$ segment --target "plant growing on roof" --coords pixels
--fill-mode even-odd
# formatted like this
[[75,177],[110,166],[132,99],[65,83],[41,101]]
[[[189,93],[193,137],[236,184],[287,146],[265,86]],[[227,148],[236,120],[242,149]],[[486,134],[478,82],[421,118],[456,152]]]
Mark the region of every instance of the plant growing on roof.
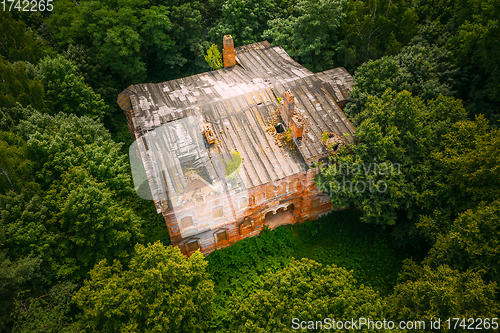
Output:
[[236,151],[233,151],[230,157],[226,159],[224,159],[224,163],[226,167],[226,176],[230,179],[234,178],[233,172],[234,172],[238,169],[241,164],[242,160],[240,153]]
[[329,138],[329,136],[327,132],[325,131],[324,130],[321,137],[323,144],[327,144],[326,143]]
[[212,44],[207,50],[207,54],[205,55],[205,59],[208,64],[212,70],[217,70],[223,68],[223,65],[222,56],[216,44]]

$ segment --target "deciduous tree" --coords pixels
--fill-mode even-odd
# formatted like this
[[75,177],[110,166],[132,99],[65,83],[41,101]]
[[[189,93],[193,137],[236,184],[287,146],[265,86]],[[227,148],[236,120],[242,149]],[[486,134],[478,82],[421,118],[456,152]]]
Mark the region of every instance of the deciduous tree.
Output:
[[368,287],[358,285],[351,272],[335,266],[324,266],[310,259],[304,259],[300,261],[292,260],[291,264],[286,268],[276,273],[269,273],[263,277],[260,289],[235,305],[230,314],[231,331],[240,332],[293,332],[291,319],[296,318],[307,321],[320,321],[326,318],[334,318],[338,320],[348,320],[361,317],[384,318],[383,307],[384,303],[377,293]]
[[255,1],[239,0],[226,0],[222,2],[222,17],[216,22],[214,27],[210,30],[209,34],[214,41],[222,41],[223,35],[232,35],[236,46],[244,45],[261,41],[261,35],[268,25],[268,21],[275,17],[275,2],[271,0],[259,0]]
[[19,104],[24,107],[30,105],[40,110],[45,110],[45,95],[43,83],[37,78],[30,77],[27,72],[27,65],[23,62],[18,62],[11,64],[0,56],[0,107],[12,108]]
[[119,199],[102,183],[98,182],[82,168],[75,167],[65,171],[61,180],[53,183],[47,193],[44,200],[51,215],[50,228],[56,230],[56,234],[51,256],[47,256],[52,270],[57,277],[66,279],[70,278],[77,279],[85,277],[94,264],[105,258],[109,260],[118,259],[127,262],[134,245],[143,239],[139,229],[143,221],[130,209],[122,205]]
[[490,129],[488,122],[484,117],[478,116],[475,121],[463,120],[451,125],[449,130],[436,143],[436,147],[430,155],[428,160],[429,166],[429,174],[422,182],[423,189],[420,203],[425,210],[419,225],[421,229],[433,242],[438,235],[445,234],[451,230],[453,221],[457,218],[459,214],[469,209],[473,209],[482,202],[489,203],[500,197],[500,168],[500,158],[498,152],[500,145],[499,129]]
[[457,219],[453,222],[449,231],[439,234],[425,261],[435,266],[441,264],[447,264],[451,266],[462,270],[471,269],[485,272],[484,277],[491,281],[500,282],[500,202],[497,200],[489,204],[483,203],[460,214]]
[[495,297],[497,287],[495,283],[485,283],[479,273],[470,271],[463,272],[452,269],[445,265],[441,265],[436,268],[432,268],[426,265],[418,265],[413,262],[408,261],[400,274],[400,281],[396,286],[393,295],[387,299],[387,309],[388,317],[394,320],[424,320],[427,324],[431,321],[441,317],[441,324],[443,329],[443,318],[496,318],[499,310]]
[[417,15],[415,9],[411,8],[406,0],[356,0],[350,1],[347,11],[347,19],[343,21],[342,25],[346,38],[343,44],[344,60],[345,65],[351,70],[362,63],[372,59],[376,59],[382,56],[392,54],[397,54],[410,40],[417,33]]
[[362,111],[369,95],[381,97],[388,87],[397,92],[405,90],[411,92],[413,96],[417,96],[426,100],[437,98],[441,94],[447,96],[453,96],[452,88],[457,69],[450,63],[450,52],[443,48],[422,44],[418,44],[406,47],[398,54],[394,56],[386,56],[376,60],[371,60],[358,67],[354,75],[355,85],[349,95],[350,99],[345,111],[348,116],[353,117]]
[[42,81],[45,89],[45,95],[48,105],[48,110],[50,114],[55,114],[59,112],[63,112],[80,116],[88,116],[95,119],[103,117],[108,109],[101,97],[93,91],[91,87],[87,85],[78,70],[75,64],[60,55],[53,58],[47,57],[40,61],[36,67],[32,69],[34,75]]
[[71,299],[75,292],[78,286],[71,282],[62,282],[54,286],[46,293],[37,297],[22,298],[18,300],[16,310],[14,314],[15,322],[13,332],[25,333],[34,332],[59,332],[63,333],[78,332],[82,332],[79,328],[73,321],[71,317]]
[[183,255],[177,247],[164,247],[160,241],[147,246],[136,245],[135,254],[127,269],[116,259],[110,266],[105,259],[98,263],[90,273],[90,278],[73,298],[83,312],[79,318],[80,323],[89,331],[110,332],[158,332],[162,331],[181,332],[201,332],[206,329],[212,312],[213,290],[213,283],[206,272],[207,263],[200,251],[187,258]]
[[[15,300],[18,296],[18,293],[24,288],[26,283],[34,276],[37,271],[41,261],[40,258],[32,256],[21,258],[17,260],[10,260],[5,249],[0,249],[0,329],[4,332],[10,332],[10,316],[15,307]],[[3,236],[0,234],[0,242],[3,242]]]
[[264,32],[263,37],[268,38],[276,45],[282,46],[290,55],[298,60],[301,64],[310,69],[316,71],[330,69],[337,63],[338,56],[339,42],[342,36],[340,26],[343,20],[346,16],[345,10],[346,10],[347,1],[343,0],[322,0],[318,1],[306,0],[300,0],[295,7],[296,13],[286,18],[279,17],[269,22],[270,29]]

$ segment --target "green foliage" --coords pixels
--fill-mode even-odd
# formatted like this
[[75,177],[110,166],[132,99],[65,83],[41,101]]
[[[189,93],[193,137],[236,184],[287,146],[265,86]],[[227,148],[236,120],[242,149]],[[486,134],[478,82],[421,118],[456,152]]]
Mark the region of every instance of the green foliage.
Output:
[[346,14],[346,18],[342,23],[342,29],[346,37],[342,44],[345,65],[351,70],[363,63],[371,59],[376,59],[385,55],[398,53],[411,39],[417,33],[417,15],[414,8],[410,8],[408,2],[404,0],[375,0],[369,1],[359,0],[349,1],[348,8]]
[[207,258],[209,263],[208,270],[216,284],[217,298],[228,298],[233,292],[238,295],[245,296],[255,289],[260,279],[259,276],[267,272],[268,269],[275,271],[283,267],[290,262],[290,258],[294,247],[297,246],[297,241],[290,232],[283,228],[280,228],[272,232],[263,232],[259,237],[246,239],[237,243],[230,247],[222,250],[216,250]]
[[437,235],[450,231],[452,221],[462,212],[468,209],[472,209],[482,202],[488,203],[497,199],[500,195],[499,191],[500,187],[499,181],[500,177],[498,165],[500,165],[498,150],[500,146],[499,129],[489,129],[488,123],[485,118],[480,116],[474,121],[461,121],[453,124],[448,132],[438,142],[438,146],[429,157],[430,173],[423,183],[423,191],[421,199],[422,206],[427,209],[426,216],[421,221],[420,226],[425,234],[431,239],[435,239]]
[[37,297],[30,297],[27,299],[19,299],[15,315],[15,325],[13,332],[25,333],[32,332],[62,332],[66,333],[75,332],[81,332],[76,325],[72,323],[70,316],[71,304],[71,299],[76,291],[77,287],[74,283],[68,282],[63,282],[52,287],[47,294]]
[[40,61],[37,66],[33,70],[33,74],[43,82],[45,88],[46,98],[48,105],[49,113],[54,114],[60,112],[71,113],[80,116],[88,116],[95,119],[102,117],[108,108],[99,95],[95,94],[91,87],[87,85],[78,70],[75,64],[60,55],[53,58],[47,57]]
[[394,320],[424,320],[428,322],[437,318],[490,318],[497,317],[499,307],[495,300],[496,284],[492,283],[486,284],[479,273],[470,271],[461,272],[444,265],[438,267],[434,269],[426,265],[420,266],[408,260],[400,276],[400,282],[396,285],[394,293],[388,300],[387,305],[388,317]]
[[205,56],[205,60],[212,70],[215,70],[223,68],[223,65],[222,56],[216,44],[212,44],[207,50],[207,52]]
[[[126,262],[132,248],[143,236],[140,230],[144,222],[129,206],[125,199],[133,194],[127,158],[121,151],[121,145],[114,142],[102,125],[86,117],[78,117],[61,113],[55,116],[33,112],[26,120],[22,120],[19,126],[20,132],[26,137],[31,160],[36,164],[32,176],[47,190],[41,202],[38,196],[9,194],[0,198],[2,213],[5,219],[5,229],[9,237],[9,245],[22,253],[30,250],[43,255],[48,270],[60,278],[82,278],[94,264],[104,258],[111,259],[120,258]],[[29,185],[30,176],[23,176],[24,188]],[[34,185],[32,192],[37,192],[40,188]],[[22,160],[23,155],[19,154],[15,157]]]
[[133,247],[143,237],[140,233],[140,226],[143,222],[133,211],[121,205],[119,200],[105,185],[94,180],[84,169],[76,167],[65,171],[61,181],[54,182],[44,198],[52,217],[49,222],[58,232],[51,257],[47,259],[51,264],[51,268],[57,277],[64,278],[70,276],[75,279],[83,278],[94,264],[105,258],[109,260],[118,258],[126,262]]
[[77,44],[91,48],[94,54],[98,55],[101,61],[119,81],[122,86],[132,83],[143,82],[149,70],[151,77],[164,80],[175,75],[179,75],[179,69],[193,68],[194,62],[188,63],[194,56],[203,54],[205,47],[205,43],[201,38],[201,19],[200,8],[197,2],[172,5],[152,5],[148,0],[138,0],[128,1],[126,5],[116,0],[88,1],[77,4],[70,1],[61,1],[60,4],[65,10],[60,9],[52,14],[49,20],[49,24],[54,33],[55,40],[64,47]]
[[244,239],[227,248],[215,251],[208,256],[209,265],[208,269],[215,284],[216,298],[216,314],[212,321],[213,329],[225,330],[229,329],[228,311],[231,306],[237,306],[240,300],[256,292],[261,284],[265,281],[262,276],[270,270],[272,274],[287,266],[293,258],[309,258],[325,265],[336,265],[353,271],[354,278],[361,284],[368,285],[387,295],[395,283],[400,266],[399,262],[404,254],[392,248],[389,235],[374,226],[361,223],[358,214],[349,211],[335,212],[316,221],[279,228],[272,231],[264,232],[258,237]]
[[47,227],[48,211],[41,198],[37,194],[31,197],[25,193],[18,194],[12,191],[4,195],[0,195],[0,215],[2,219],[1,232],[4,237],[3,244],[11,251],[11,254],[14,258],[27,257],[32,253],[41,256],[49,250],[54,241],[54,235]]
[[358,286],[351,272],[336,266],[324,266],[310,259],[303,259],[299,261],[293,260],[289,266],[275,273],[268,273],[262,277],[262,281],[258,290],[235,306],[230,313],[231,330],[238,332],[291,332],[295,331],[290,327],[293,318],[311,321],[322,320],[327,317],[339,320],[348,320],[361,317],[378,318],[384,318],[382,310],[384,304],[381,298],[370,287]]
[[484,277],[500,284],[500,202],[497,200],[489,204],[483,203],[473,209],[470,209],[460,214],[458,218],[452,224],[449,232],[439,234],[434,245],[430,251],[426,261],[433,265],[442,264],[447,264],[458,269],[462,270],[472,269],[485,272]]
[[493,101],[500,102],[500,61],[497,56],[500,52],[500,5],[498,2],[485,0],[468,0],[463,2],[465,8],[462,9],[465,20],[458,30],[458,35],[450,40],[450,48],[453,48],[461,65],[467,64],[471,62],[480,70],[482,75],[486,78],[484,87],[486,95]]
[[452,96],[451,86],[456,70],[449,61],[450,53],[442,48],[417,44],[403,49],[397,56],[386,56],[379,59],[366,62],[357,68],[354,78],[356,84],[349,95],[350,99],[344,113],[350,117],[354,117],[362,111],[369,95],[380,96],[389,88],[398,92],[405,90],[411,92],[413,96],[417,96],[427,100],[436,98],[440,95]]
[[269,38],[273,44],[282,46],[288,53],[306,67],[315,71],[330,69],[337,63],[339,43],[342,37],[340,26],[346,15],[345,11],[347,2],[346,0],[322,0],[318,1],[308,0],[300,0],[294,8],[296,13],[285,18],[279,17],[269,22],[270,29],[264,32],[263,38]]
[[458,74],[451,83],[457,92],[457,97],[463,99],[466,109],[473,115],[483,114],[497,126],[500,118],[500,105],[498,59],[498,51],[499,19],[500,7],[496,1],[484,0],[460,0],[456,1],[442,0],[437,1],[419,0],[415,7],[419,12],[422,22],[418,38],[422,38],[428,41],[443,46],[451,52],[453,61],[458,70]]
[[19,61],[25,61],[35,63],[40,59],[51,52],[51,51],[46,42],[37,36],[37,33],[28,28],[24,22],[15,20],[12,17],[11,12],[2,10],[0,13],[0,40],[2,41],[0,44],[0,56],[12,63]]
[[4,194],[10,190],[18,191],[24,188],[34,186],[31,177],[33,170],[34,162],[29,159],[27,155],[28,155],[26,142],[20,137],[10,132],[0,132],[0,194]]
[[258,237],[246,239],[238,242],[230,247],[212,252],[207,259],[209,263],[208,271],[215,284],[215,288],[216,296],[215,300],[216,309],[214,318],[212,320],[212,326],[217,328],[228,327],[229,323],[227,317],[227,313],[229,306],[232,302],[231,297],[233,295],[244,297],[255,291],[261,279],[261,275],[265,274],[269,270],[276,271],[286,266],[290,261],[292,254],[293,247],[297,245],[297,241],[290,232],[283,228],[279,228],[272,232],[264,232]]
[[83,312],[79,317],[79,321],[87,331],[112,332],[126,331],[131,332],[156,332],[160,331],[183,332],[201,332],[205,330],[211,315],[213,298],[213,282],[209,280],[206,270],[207,262],[199,251],[187,259],[177,247],[165,247],[159,242],[146,246],[136,245],[135,254],[127,270],[117,259],[110,267],[105,260],[98,263],[90,273],[90,278],[73,298]]
[[274,18],[275,8],[275,2],[271,0],[259,0],[255,1],[237,0],[224,0],[222,3],[222,18],[216,21],[214,27],[210,29],[209,34],[212,40],[222,41],[223,35],[232,35],[235,45],[239,46],[253,43],[261,41],[261,35],[266,28],[269,20]]
[[[85,83],[92,87],[95,93],[101,96],[111,110],[116,104],[116,108],[120,110],[120,115],[123,113],[116,103],[116,97],[119,93],[121,85],[116,82],[107,66],[101,62],[95,50],[87,48],[81,45],[74,45],[70,44],[64,53],[64,57],[78,67],[78,73],[80,73]],[[113,120],[117,121],[118,114],[116,114]]]
[[26,120],[20,121],[19,130],[27,140],[27,145],[30,150],[32,159],[37,165],[36,177],[38,182],[44,186],[49,185],[71,167],[82,165],[86,167],[93,177],[102,182],[106,182],[111,189],[124,193],[132,193],[131,177],[128,171],[127,157],[122,154],[121,145],[114,142],[109,133],[102,124],[87,117],[80,117],[60,113],[54,116],[35,112]]
[[2,332],[10,332],[9,323],[9,316],[16,306],[14,301],[18,294],[25,287],[25,283],[34,277],[34,273],[38,270],[41,260],[32,256],[22,258],[12,261],[9,259],[5,250],[0,250],[0,328]]
[[224,160],[226,171],[225,169],[226,177],[228,177],[229,176],[240,167],[242,160],[241,155],[239,152],[233,151],[231,156]]
[[394,225],[402,213],[408,220],[416,217],[420,210],[418,206],[422,190],[422,182],[418,179],[426,179],[429,173],[428,156],[445,133],[450,132],[453,124],[466,118],[461,102],[449,97],[441,96],[427,103],[405,91],[397,93],[389,89],[380,97],[368,96],[364,109],[352,119],[358,124],[355,136],[358,143],[330,157],[331,163],[323,168],[321,174],[316,177],[316,181],[322,190],[332,194],[331,198],[335,206],[345,207],[356,206],[363,211],[363,222]]
[[329,138],[329,136],[327,132],[325,130],[322,134],[321,138],[324,145],[326,143]]
[[37,111],[30,106],[25,108],[18,104],[17,106],[10,108],[0,107],[0,131],[11,132],[17,132],[16,128],[19,124],[21,120],[25,120],[34,113]]
[[0,55],[0,107],[5,107],[9,108],[16,107],[18,103],[25,107],[29,105],[41,110],[45,109],[45,94],[43,84],[38,78],[30,78],[28,75],[26,65],[24,62],[17,62],[12,64],[5,60]]

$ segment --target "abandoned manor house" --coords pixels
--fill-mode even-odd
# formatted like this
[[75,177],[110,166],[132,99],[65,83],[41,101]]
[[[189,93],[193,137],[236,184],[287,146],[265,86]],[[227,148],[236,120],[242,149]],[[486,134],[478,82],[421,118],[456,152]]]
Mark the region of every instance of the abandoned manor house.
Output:
[[353,80],[350,74],[343,68],[337,68],[314,74],[296,62],[280,46],[272,46],[266,41],[234,48],[232,36],[224,36],[223,47],[224,68],[162,83],[151,83],[131,85],[118,96],[118,104],[125,111],[130,132],[135,141],[130,150],[131,162],[136,190],[141,197],[153,200],[157,210],[164,217],[173,245],[178,246],[184,254],[189,255],[198,250],[206,254],[247,237],[258,235],[266,225],[272,229],[280,225],[314,219],[332,210],[331,198],[316,187],[314,178],[319,169],[314,167],[315,162],[324,161],[332,152],[344,143],[352,143],[355,130],[343,112]]

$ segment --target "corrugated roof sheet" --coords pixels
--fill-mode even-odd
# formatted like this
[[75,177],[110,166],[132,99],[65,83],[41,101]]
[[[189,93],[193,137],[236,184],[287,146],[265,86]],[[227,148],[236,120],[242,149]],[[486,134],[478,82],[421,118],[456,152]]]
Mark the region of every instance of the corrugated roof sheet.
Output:
[[[339,101],[347,99],[347,93],[352,84],[352,78],[342,67],[315,74],[294,61],[282,48],[277,46],[271,47],[267,41],[236,48],[237,66],[195,75],[180,79],[155,84],[151,83],[134,85],[124,90],[118,98],[120,106],[125,110],[133,108],[133,123],[137,129],[136,138],[163,125],[181,118],[192,116],[197,116],[200,132],[204,122],[211,123],[216,139],[216,144],[206,147],[210,153],[229,155],[235,151],[241,153],[245,175],[243,181],[246,189],[286,177],[306,170],[308,164],[328,155],[320,137],[324,131],[351,135],[346,139],[352,142],[353,127],[337,105]],[[278,108],[276,97],[282,97],[288,88],[295,96],[295,109],[301,112],[306,123],[303,138],[296,142],[300,155],[278,145],[275,139],[268,129],[269,121]],[[163,159],[175,158],[167,153]],[[165,166],[174,162],[164,160]]]

